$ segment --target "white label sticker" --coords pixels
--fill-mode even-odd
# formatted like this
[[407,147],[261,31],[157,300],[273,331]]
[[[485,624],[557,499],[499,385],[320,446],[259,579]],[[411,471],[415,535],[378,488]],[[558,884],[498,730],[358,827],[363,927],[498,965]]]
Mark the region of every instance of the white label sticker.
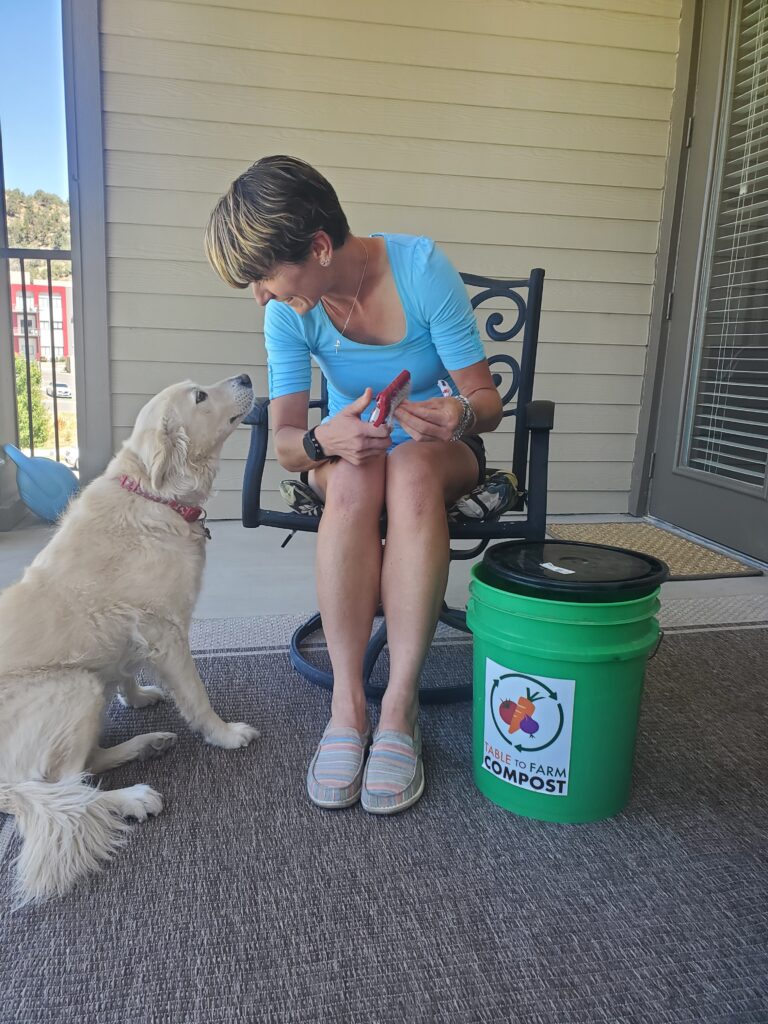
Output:
[[545,569],[556,572],[562,574],[574,574],[576,570],[571,570],[554,564],[550,562],[545,563],[540,563],[540,566]]
[[546,795],[563,796],[568,794],[575,681],[523,674],[486,658],[484,737],[482,756],[482,767],[501,781],[517,787]]

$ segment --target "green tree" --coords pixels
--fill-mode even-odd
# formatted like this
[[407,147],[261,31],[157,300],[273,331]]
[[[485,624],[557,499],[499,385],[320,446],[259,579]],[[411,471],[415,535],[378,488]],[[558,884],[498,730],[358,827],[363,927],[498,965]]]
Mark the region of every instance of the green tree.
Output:
[[[46,447],[49,439],[52,424],[50,415],[43,401],[41,366],[36,362],[32,362],[30,369],[30,379],[32,403],[32,425],[34,447]],[[27,372],[26,359],[16,354],[15,362],[16,396],[19,427],[19,445],[23,448],[30,448],[29,427],[29,411],[27,387]]]

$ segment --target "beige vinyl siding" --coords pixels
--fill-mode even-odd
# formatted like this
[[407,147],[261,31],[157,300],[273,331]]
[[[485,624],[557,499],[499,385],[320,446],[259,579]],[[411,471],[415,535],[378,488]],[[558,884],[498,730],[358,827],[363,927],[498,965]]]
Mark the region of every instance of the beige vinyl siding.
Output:
[[[210,207],[233,178],[259,155],[286,151],[315,163],[335,184],[355,232],[390,231],[433,236],[460,270],[495,276],[523,276],[536,264],[547,270],[535,396],[558,402],[551,448],[550,512],[626,512],[644,371],[679,31],[679,0],[419,0],[206,0],[101,0],[101,29],[108,236],[109,319],[114,443],[122,442],[145,398],[169,382],[189,377],[205,382],[246,369],[262,394],[267,389],[261,312],[246,292],[229,291],[203,260],[202,232]],[[248,431],[241,427],[226,448],[211,515],[237,518]],[[510,450],[509,422],[487,440],[491,463],[503,464]],[[275,488],[283,475],[270,449],[264,483],[268,502],[278,504]]]

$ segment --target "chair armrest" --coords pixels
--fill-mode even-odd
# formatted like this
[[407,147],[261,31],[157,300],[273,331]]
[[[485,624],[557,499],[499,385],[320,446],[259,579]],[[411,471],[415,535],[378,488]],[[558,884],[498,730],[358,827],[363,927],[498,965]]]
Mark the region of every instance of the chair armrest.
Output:
[[[269,431],[269,409],[270,399],[261,397],[255,399],[252,409],[242,422],[251,426],[251,439],[244,474],[242,497],[242,523],[245,528],[256,528],[260,526],[271,526],[293,531],[316,532],[318,519],[293,512],[289,513],[270,510],[261,508],[261,488],[266,459]],[[326,409],[322,399],[310,401],[310,408]]]
[[553,402],[545,400],[531,401],[526,407],[526,426],[530,433],[529,467],[527,503],[529,524],[531,529],[530,538],[543,541],[545,537],[547,510],[548,486],[549,444],[550,433],[553,427],[555,406]]
[[261,487],[266,458],[269,429],[269,398],[256,398],[249,413],[242,422],[251,426],[251,440],[244,473],[242,500],[242,520],[245,527],[253,528],[260,525],[261,499]]
[[269,398],[258,397],[254,399],[253,405],[247,416],[243,419],[242,423],[248,425],[264,425],[268,424],[268,414]]
[[526,407],[526,414],[525,421],[527,429],[532,431],[541,430],[553,430],[555,405],[554,402],[546,400],[535,400],[528,403]]
[[[270,403],[270,398],[258,397],[254,399],[254,403],[251,410],[241,423],[248,425],[260,425],[268,423],[268,407]],[[309,406],[310,409],[315,408],[324,409],[323,401],[320,399],[310,401]]]

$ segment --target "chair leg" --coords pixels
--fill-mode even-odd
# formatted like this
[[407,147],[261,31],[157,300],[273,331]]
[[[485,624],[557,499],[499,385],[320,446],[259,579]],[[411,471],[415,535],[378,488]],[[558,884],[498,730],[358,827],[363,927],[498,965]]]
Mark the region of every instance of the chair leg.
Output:
[[308,681],[329,691],[333,691],[333,678],[332,674],[321,669],[309,662],[303,655],[300,648],[301,643],[314,633],[323,628],[320,614],[316,613],[295,631],[290,641],[290,659],[293,666],[298,673],[305,677]]
[[[301,645],[309,636],[323,628],[320,614],[316,613],[296,630],[291,638],[290,649],[290,659],[294,668],[310,682],[327,690],[333,691],[333,675],[312,664],[301,651]],[[370,640],[364,657],[363,672],[366,697],[380,702],[386,687],[370,684],[370,678],[378,659],[387,641],[386,623],[384,621]]]
[[464,610],[451,608],[444,601],[443,606],[439,617],[439,621],[459,631],[467,633],[470,631],[466,623],[466,613]]
[[[310,682],[327,690],[333,691],[333,675],[310,663],[301,651],[301,644],[310,636],[322,628],[321,615],[316,613],[293,633],[290,645],[290,660],[296,671]],[[387,687],[369,683],[378,659],[387,642],[386,622],[384,620],[370,639],[364,658],[363,669],[365,695],[369,699],[380,702]],[[472,683],[454,686],[419,688],[419,700],[422,705],[441,704],[472,700]],[[455,629],[467,632],[465,613],[444,605],[439,619]]]

